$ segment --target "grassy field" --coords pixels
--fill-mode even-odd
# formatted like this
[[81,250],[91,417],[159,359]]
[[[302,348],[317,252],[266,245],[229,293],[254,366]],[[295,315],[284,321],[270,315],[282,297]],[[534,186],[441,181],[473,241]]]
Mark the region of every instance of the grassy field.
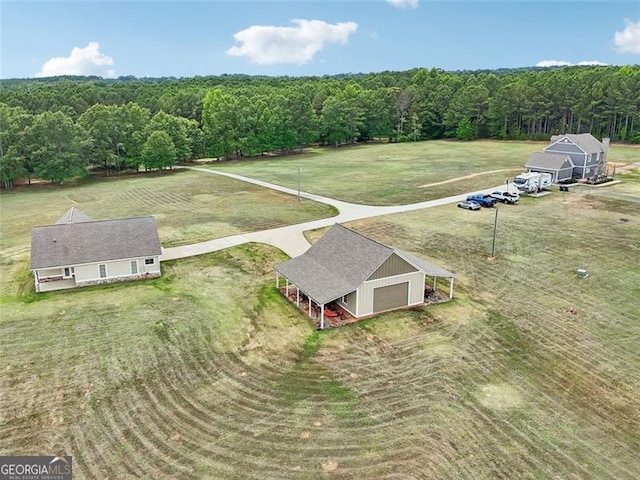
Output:
[[282,226],[335,215],[336,211],[331,207],[310,201],[299,203],[295,197],[219,176],[187,171],[175,171],[170,173],[107,178],[60,186],[40,185],[19,188],[11,192],[3,192],[0,196],[0,264],[4,267],[0,276],[0,285],[11,279],[22,278],[28,269],[31,226],[54,223],[68,208],[75,206],[96,220],[152,215],[157,219],[161,245],[165,247],[187,244],[236,234]]
[[[307,321],[275,291],[272,265],[285,259],[283,253],[264,245],[246,245],[199,257],[164,263],[160,279],[46,294],[4,296],[0,324],[0,454],[72,453],[77,479],[136,478],[314,479],[318,478],[633,479],[640,477],[640,323],[640,174],[627,174],[623,184],[522,199],[516,206],[499,206],[497,259],[489,261],[494,212],[487,209],[475,213],[449,206],[349,223],[351,228],[416,254],[456,272],[455,299],[450,303],[395,312],[330,331],[315,332]],[[575,268],[585,268],[591,276],[579,280]],[[309,232],[313,240],[323,232]]]
[[[547,142],[503,141],[484,141],[462,142],[440,140],[414,143],[366,145],[349,147],[316,149],[304,154],[272,159],[246,160],[216,164],[212,167],[293,188],[297,188],[297,167],[302,165],[301,178],[301,190],[350,202],[377,205],[390,205],[412,203],[458,194],[502,184],[522,171],[525,163],[531,154],[542,150]],[[626,164],[636,161],[640,153],[640,149],[628,146],[612,145],[609,157],[611,162]],[[440,183],[471,175],[475,176],[449,183]]]

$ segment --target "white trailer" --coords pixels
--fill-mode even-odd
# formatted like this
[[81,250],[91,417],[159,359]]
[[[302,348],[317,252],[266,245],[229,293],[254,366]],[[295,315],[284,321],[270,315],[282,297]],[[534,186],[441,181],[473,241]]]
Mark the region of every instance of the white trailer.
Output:
[[528,172],[517,175],[514,179],[513,184],[521,191],[529,193],[534,193],[548,188],[552,183],[552,176],[550,173],[536,172]]

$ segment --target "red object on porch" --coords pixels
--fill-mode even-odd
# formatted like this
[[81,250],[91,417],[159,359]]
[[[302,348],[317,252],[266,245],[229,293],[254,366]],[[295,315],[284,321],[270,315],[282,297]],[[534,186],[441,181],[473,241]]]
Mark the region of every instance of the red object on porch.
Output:
[[324,313],[326,317],[335,317],[339,316],[339,313],[326,307]]

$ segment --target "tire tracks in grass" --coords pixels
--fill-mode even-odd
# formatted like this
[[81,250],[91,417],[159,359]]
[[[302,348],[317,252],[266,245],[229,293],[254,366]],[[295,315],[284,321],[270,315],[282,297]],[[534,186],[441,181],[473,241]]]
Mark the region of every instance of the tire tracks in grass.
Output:
[[521,171],[521,168],[510,168],[508,169],[502,169],[486,171],[468,175],[433,183],[425,184],[419,186],[416,188],[427,188],[453,183],[464,180],[475,178],[481,176],[492,174],[507,172]]

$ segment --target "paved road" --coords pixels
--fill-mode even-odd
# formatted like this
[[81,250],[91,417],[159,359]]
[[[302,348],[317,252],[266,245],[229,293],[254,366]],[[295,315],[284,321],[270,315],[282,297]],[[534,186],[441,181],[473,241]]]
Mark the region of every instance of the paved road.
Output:
[[[454,203],[464,199],[469,194],[463,194],[412,204],[393,206],[375,206],[350,203],[306,192],[300,192],[300,197],[333,206],[338,209],[339,214],[333,217],[277,228],[220,238],[194,244],[162,249],[161,261],[188,257],[216,251],[230,247],[250,242],[256,242],[268,244],[280,249],[292,258],[301,255],[311,246],[302,233],[307,230],[329,226],[334,224],[378,216],[424,209]],[[293,189],[230,173],[209,169],[194,167],[185,167],[205,173],[229,177],[296,196],[299,192]],[[503,187],[502,185],[475,192],[490,192]]]

